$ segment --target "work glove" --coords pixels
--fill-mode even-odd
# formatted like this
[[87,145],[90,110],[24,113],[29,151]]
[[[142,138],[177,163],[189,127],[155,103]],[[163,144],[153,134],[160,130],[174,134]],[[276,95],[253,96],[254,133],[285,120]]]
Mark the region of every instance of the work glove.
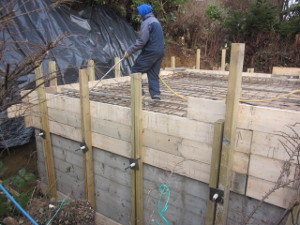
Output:
[[127,59],[127,57],[128,59],[131,55],[126,51],[123,57]]

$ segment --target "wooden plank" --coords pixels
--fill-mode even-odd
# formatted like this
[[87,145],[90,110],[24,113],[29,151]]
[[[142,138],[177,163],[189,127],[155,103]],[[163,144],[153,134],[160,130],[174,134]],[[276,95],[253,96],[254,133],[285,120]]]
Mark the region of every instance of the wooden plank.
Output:
[[88,69],[87,67],[88,71],[88,80],[91,81],[95,81],[95,67],[94,60],[88,60]]
[[50,79],[49,77],[50,81],[50,86],[57,86],[57,75],[58,77],[56,66],[56,62],[54,61],[49,61],[48,64]]
[[208,184],[209,181],[210,164],[203,163],[190,159],[186,159],[186,158],[174,155],[146,147],[144,147],[145,151],[145,154],[144,163],[148,164],[155,167],[191,178]]
[[250,154],[251,150],[252,141],[253,131],[249,130],[239,129],[237,129],[236,136],[235,140],[236,138],[235,151],[236,151],[248,154]]
[[[248,180],[247,189],[246,195],[255,199],[259,200],[274,187],[274,183],[269,181],[264,180],[255,177],[249,176]],[[287,187],[283,188],[281,188],[272,193],[265,201],[266,202],[283,208],[287,208],[294,200],[297,196],[297,190]]]
[[225,71],[226,57],[226,49],[222,49],[221,64],[221,71]]
[[[144,163],[148,164],[155,167],[160,168],[164,170],[170,170],[174,169],[174,173],[182,175],[203,182],[208,183],[209,179],[209,174],[210,164],[197,161],[197,160],[192,159],[181,156],[172,155],[172,154],[153,149],[148,147],[144,147],[145,151],[145,156]],[[96,133],[92,133],[93,146],[100,149],[128,158],[131,158],[131,144],[127,142]],[[50,131],[55,134],[74,141],[81,142],[81,130],[75,127],[61,124],[50,120]],[[37,128],[40,128],[40,123],[37,117],[32,116],[32,125]]]
[[41,64],[40,66],[35,69],[37,90],[39,103],[40,116],[41,130],[42,128],[45,136],[43,140],[43,146],[46,165],[47,175],[48,175],[49,187],[51,196],[56,198],[57,196],[56,182],[54,165],[52,148],[50,132],[49,123],[47,104],[46,99],[46,95],[44,86],[43,71]]
[[7,109],[7,114],[8,118],[24,117],[28,115],[30,115],[31,111],[31,109],[32,105],[30,104],[25,104],[19,103],[21,104],[17,104],[13,105]]
[[292,111],[272,108],[252,106],[244,104],[241,104],[238,117],[237,119],[238,121],[237,125],[239,128],[270,133],[281,131],[287,131],[291,130],[286,125],[294,125],[298,121],[300,121],[300,112],[296,111]]
[[212,163],[211,162],[212,152],[212,140],[208,143],[198,142],[186,139],[183,139],[181,143],[177,146],[179,154],[184,158],[190,160],[192,160],[202,162],[208,164]]
[[164,133],[172,136],[179,137],[205,143],[211,143],[213,135],[213,125],[206,123],[193,120],[186,118],[170,115],[159,113],[152,112],[148,111],[143,111],[143,128],[155,131],[155,132]]
[[210,123],[214,123],[220,119],[225,119],[225,112],[226,106],[224,101],[220,101],[208,99],[200,98],[189,97],[188,99],[187,118],[193,119],[199,121]]
[[299,78],[300,74],[300,68],[294,67],[273,67],[272,70],[272,75],[279,75],[294,76],[298,76]]
[[91,128],[91,122],[90,105],[89,94],[88,81],[88,77],[87,70],[81,69],[80,71],[79,69],[80,91],[81,112],[82,130],[81,128],[82,134],[82,141],[87,147],[87,152],[83,153],[83,163],[85,182],[84,181],[85,187],[85,192],[86,198],[94,209],[96,207],[95,200],[94,170],[93,159],[92,139]]
[[[212,151],[212,158],[210,172],[209,187],[212,188],[217,189],[218,187],[220,168],[221,157],[222,143],[223,136],[224,122],[223,120],[219,120],[215,123],[214,128],[214,135]],[[205,225],[213,225],[215,221],[216,208],[216,204],[213,200],[209,200],[207,204],[207,212],[206,216]]]
[[233,151],[234,151],[237,123],[236,119],[238,115],[242,76],[243,62],[244,57],[245,45],[233,42],[231,52],[230,67],[230,71],[228,83],[228,91],[226,101],[226,108],[224,130],[224,134],[222,148],[221,170],[220,177],[219,188],[224,190],[224,201],[222,206],[218,207],[216,215],[216,224],[226,224],[228,211],[229,197],[231,185],[232,173]]
[[[255,155],[251,155],[250,159],[249,170],[249,174],[250,176],[273,182],[275,183],[280,175],[284,161],[280,160],[272,159],[261,156]],[[296,167],[293,163],[290,168],[289,176],[288,177],[284,177],[285,180],[294,180],[295,178]]]
[[[288,153],[285,150],[282,144],[288,144],[288,142],[286,139],[282,138],[275,134],[262,132],[258,131],[253,131],[253,135],[251,149],[251,153],[257,155],[263,156],[274,159],[283,160],[288,160],[290,157]],[[295,158],[292,162],[296,163],[296,159]],[[290,132],[292,131],[287,131],[288,134],[292,134]]]
[[200,68],[201,56],[200,58],[201,54],[201,50],[199,49],[197,49],[196,52],[196,64],[195,69],[200,69]]
[[[277,131],[281,131],[288,130],[286,126],[295,124],[295,121],[300,121],[300,112],[271,108],[255,106],[252,106],[244,104],[240,104],[239,108],[238,119],[237,127],[242,129],[260,131],[268,133],[272,133]],[[193,119],[204,122],[212,123],[219,119],[224,119],[225,111],[225,102],[207,99],[195,98],[190,97],[188,101],[188,107],[187,118]]]
[[120,62],[120,58],[119,57],[115,57],[114,62],[116,66],[115,69],[115,78],[117,78],[121,77],[121,66],[119,62]]

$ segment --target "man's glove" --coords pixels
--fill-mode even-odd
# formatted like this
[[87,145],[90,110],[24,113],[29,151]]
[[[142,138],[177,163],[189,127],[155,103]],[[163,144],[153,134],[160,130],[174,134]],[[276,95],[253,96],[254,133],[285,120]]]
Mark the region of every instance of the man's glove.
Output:
[[126,51],[123,57],[127,59],[127,57],[128,59],[131,55]]

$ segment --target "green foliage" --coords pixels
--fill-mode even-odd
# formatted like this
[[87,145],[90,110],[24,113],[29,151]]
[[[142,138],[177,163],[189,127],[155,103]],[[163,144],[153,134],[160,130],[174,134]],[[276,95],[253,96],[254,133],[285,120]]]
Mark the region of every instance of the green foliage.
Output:
[[228,16],[224,22],[224,29],[228,34],[231,40],[232,40],[239,36],[243,29],[243,25],[245,21],[245,19],[243,16],[243,12],[236,10],[234,10],[229,13],[231,15],[229,16]]
[[299,3],[292,5],[288,10],[284,12],[284,16],[285,15],[287,19],[281,22],[280,26],[279,27],[279,33],[283,36],[285,37],[290,36],[295,36],[295,35],[300,33],[300,3]]
[[206,10],[206,16],[213,21],[221,21],[222,19],[223,8],[221,4],[222,3],[216,2],[212,2],[214,3],[210,3],[207,7]]
[[[19,196],[15,197],[15,199],[21,206],[21,207],[25,209],[30,199],[26,190],[28,186],[29,182],[31,182],[35,180],[35,175],[26,171],[27,170],[23,168],[19,170],[17,175],[9,177],[8,179],[3,180],[2,185],[7,188],[9,184],[10,186],[18,188],[19,194],[20,192]],[[13,213],[16,209],[15,205],[9,201],[8,201],[7,197],[4,193],[0,192],[0,218],[3,217],[7,216]],[[4,166],[2,162],[0,160],[0,179],[4,175],[7,170]]]
[[275,30],[275,26],[278,24],[279,20],[279,12],[276,6],[271,2],[267,0],[257,0],[255,4],[250,8],[246,15],[245,20],[245,25],[243,29],[243,31],[245,35],[249,35],[256,34],[260,32],[267,33],[274,32]]

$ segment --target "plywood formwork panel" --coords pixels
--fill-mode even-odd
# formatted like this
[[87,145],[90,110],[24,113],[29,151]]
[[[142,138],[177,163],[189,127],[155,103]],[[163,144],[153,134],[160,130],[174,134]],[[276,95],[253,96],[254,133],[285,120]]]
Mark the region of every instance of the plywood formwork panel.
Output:
[[[263,198],[266,194],[267,193],[274,188],[274,183],[269,181],[264,180],[256,177],[249,176],[247,186],[247,190],[246,195],[248,196],[259,200]],[[265,202],[284,208],[286,208],[295,200],[295,196],[297,196],[297,190],[287,187],[285,188],[281,188],[276,190],[270,194],[268,198],[265,199]]]
[[[275,183],[276,183],[283,169],[283,165],[285,161],[267,158],[267,157],[255,155],[251,155],[249,169],[249,176],[255,177],[258,178]],[[290,166],[290,170],[287,175],[285,175],[282,180],[288,182],[290,179],[291,181],[295,179],[295,176],[296,166],[292,164]],[[289,186],[293,185],[292,184],[291,182]]]
[[[290,157],[288,153],[284,148],[282,144],[287,144],[288,141],[282,138],[278,135],[280,133],[269,133],[257,131],[253,131],[253,136],[251,149],[251,153],[257,155],[264,156],[273,159],[284,160],[288,160]],[[292,132],[290,131],[287,130],[288,133]],[[296,159],[292,160],[295,162]],[[284,128],[286,131],[286,126]]]

